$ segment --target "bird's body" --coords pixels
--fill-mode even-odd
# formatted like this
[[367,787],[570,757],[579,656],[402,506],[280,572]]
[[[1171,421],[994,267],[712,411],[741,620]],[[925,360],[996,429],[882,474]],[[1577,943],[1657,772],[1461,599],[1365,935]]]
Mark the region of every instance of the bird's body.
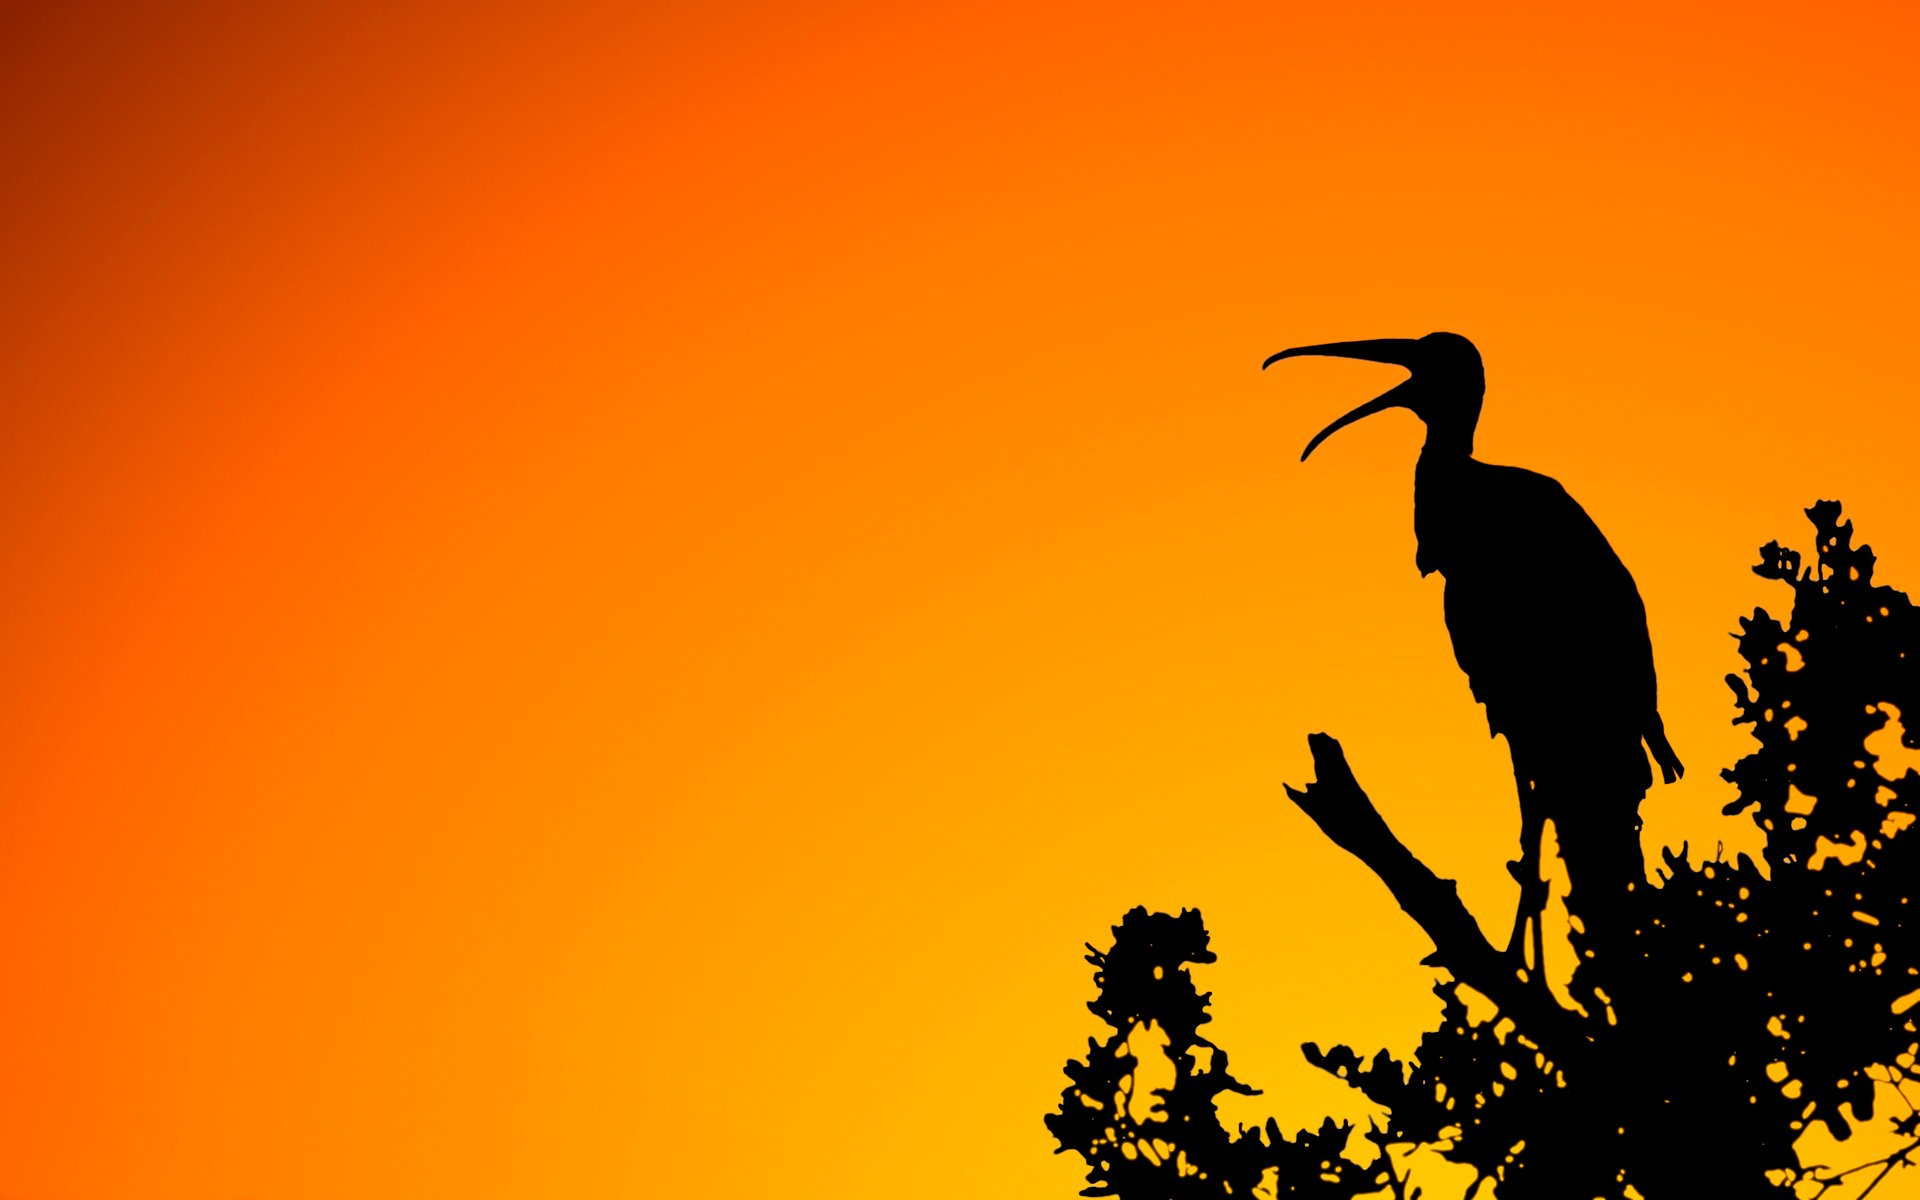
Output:
[[1486,712],[1491,734],[1507,738],[1518,776],[1551,795],[1575,789],[1604,795],[1640,797],[1652,783],[1643,740],[1652,748],[1670,781],[1678,769],[1658,717],[1656,677],[1644,606],[1632,577],[1592,519],[1554,479],[1522,469],[1483,463],[1466,454],[1423,452],[1415,477],[1416,562],[1422,574],[1437,572],[1445,578],[1445,618],[1457,661]]
[[1409,379],[1330,424],[1309,443],[1302,461],[1330,434],[1368,415],[1396,407],[1411,409],[1428,431],[1415,474],[1417,568],[1445,578],[1445,617],[1458,663],[1487,714],[1490,732],[1508,741],[1520,800],[1522,860],[1513,866],[1524,891],[1511,950],[1518,955],[1523,926],[1532,923],[1536,966],[1541,952],[1539,917],[1547,896],[1537,868],[1543,825],[1553,820],[1573,886],[1625,887],[1641,876],[1638,806],[1652,781],[1645,743],[1669,783],[1683,772],[1658,715],[1656,677],[1645,609],[1633,578],[1591,518],[1557,481],[1531,471],[1480,462],[1471,455],[1485,384],[1481,358],[1472,343],[1456,334],[1435,333],[1419,339],[1386,339],[1298,347],[1267,359],[1314,355],[1393,363],[1411,371]]

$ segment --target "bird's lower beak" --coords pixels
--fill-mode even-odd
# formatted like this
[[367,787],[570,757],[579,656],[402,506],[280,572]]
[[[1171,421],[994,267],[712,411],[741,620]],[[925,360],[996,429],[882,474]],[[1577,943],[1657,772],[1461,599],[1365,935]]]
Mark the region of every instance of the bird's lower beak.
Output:
[[[1383,363],[1413,369],[1417,339],[1375,339],[1295,347],[1274,354],[1263,363],[1263,369],[1281,359],[1312,356],[1338,357]],[[1310,441],[1300,459],[1304,462],[1319,445],[1336,431],[1365,417],[1395,407],[1413,408],[1409,379],[1373,400],[1350,411],[1327,426]]]
[[1413,381],[1409,379],[1378,397],[1348,412],[1325,427],[1309,442],[1301,456],[1303,463],[1321,443],[1337,431],[1370,415],[1393,408],[1414,408],[1408,395]]

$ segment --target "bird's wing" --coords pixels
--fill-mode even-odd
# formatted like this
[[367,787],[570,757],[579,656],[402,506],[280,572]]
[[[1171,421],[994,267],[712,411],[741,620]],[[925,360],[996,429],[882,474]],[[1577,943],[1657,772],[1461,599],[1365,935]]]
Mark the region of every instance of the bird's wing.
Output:
[[1555,479],[1517,468],[1474,463],[1460,515],[1474,523],[1474,534],[1457,547],[1447,575],[1446,615],[1457,659],[1487,712],[1492,730],[1509,736],[1546,723],[1643,730],[1655,707],[1655,677],[1643,603],[1632,578],[1595,523]]

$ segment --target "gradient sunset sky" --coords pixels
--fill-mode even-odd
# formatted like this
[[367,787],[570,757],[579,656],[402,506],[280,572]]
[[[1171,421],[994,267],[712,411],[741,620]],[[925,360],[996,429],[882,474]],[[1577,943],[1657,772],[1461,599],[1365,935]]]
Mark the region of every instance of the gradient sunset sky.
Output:
[[1807,543],[1806,505],[1841,498],[1892,585],[1919,589],[1914,5],[553,3],[9,5],[0,17],[0,316],[0,1197],[42,1198],[1072,1197],[1082,1180],[1040,1125],[1096,1024],[1083,950],[1133,905],[1203,908],[1222,961],[1200,972],[1237,1075],[1268,1091],[1227,1114],[1297,1126],[1368,1110],[1299,1058],[1303,1040],[1407,1050],[1436,1012],[1424,940],[1366,872],[1323,841],[1280,790],[1309,778],[1305,734],[1331,731],[1400,835],[1504,933],[1515,822],[1508,765],[1450,656],[1435,579],[1413,566],[1414,417],[1378,417],[1296,461],[1314,430],[1399,377],[1386,366],[1315,360],[1257,369],[1286,345],[1454,329],[1480,344],[1490,382],[1478,453],[1558,476],[1607,532],[1647,597],[1668,729],[1690,773],[1646,803],[1649,842],[1751,845],[1717,772],[1747,750],[1725,690],[1737,616],[1788,596],[1748,572],[1761,542]]

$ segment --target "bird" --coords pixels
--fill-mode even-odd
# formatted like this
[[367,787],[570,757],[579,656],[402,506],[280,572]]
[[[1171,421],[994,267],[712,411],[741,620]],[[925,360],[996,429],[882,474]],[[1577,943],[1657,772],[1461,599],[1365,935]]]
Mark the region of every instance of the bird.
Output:
[[1427,430],[1413,478],[1417,568],[1423,577],[1438,572],[1444,579],[1444,617],[1456,660],[1485,711],[1490,735],[1507,741],[1521,808],[1521,860],[1508,866],[1523,891],[1507,953],[1525,963],[1525,929],[1532,926],[1533,976],[1543,975],[1540,921],[1549,892],[1539,867],[1544,824],[1552,819],[1576,902],[1586,892],[1644,881],[1637,808],[1652,785],[1648,751],[1668,784],[1685,771],[1667,737],[1657,702],[1657,679],[1645,608],[1633,577],[1590,516],[1555,479],[1522,468],[1481,462],[1472,452],[1485,392],[1485,370],[1479,350],[1463,335],[1438,331],[1419,338],[1388,338],[1299,346],[1270,355],[1261,366],[1308,355],[1397,365],[1410,373],[1401,383],[1331,422],[1310,440],[1300,458],[1303,463],[1334,433],[1368,416],[1395,408],[1410,409]]

